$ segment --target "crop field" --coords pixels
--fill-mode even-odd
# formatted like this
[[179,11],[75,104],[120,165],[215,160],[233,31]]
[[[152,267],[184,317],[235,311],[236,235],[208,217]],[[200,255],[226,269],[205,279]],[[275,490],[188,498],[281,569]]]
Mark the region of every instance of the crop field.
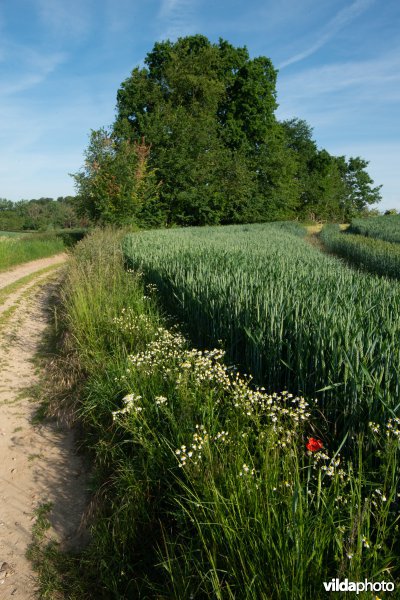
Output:
[[35,234],[27,235],[26,234],[21,237],[18,235],[6,237],[0,236],[0,270],[4,270],[16,265],[33,260],[50,256],[59,252],[62,252],[65,246],[63,240],[59,237],[48,235]]
[[184,321],[194,342],[206,347],[221,340],[229,360],[252,373],[258,383],[270,389],[286,389],[318,398],[330,415],[348,422],[398,408],[399,399],[400,345],[400,285],[371,275],[354,272],[335,259],[322,254],[301,238],[271,224],[149,232],[129,236],[124,243],[124,251],[131,267],[142,269],[148,281],[156,284],[165,304]]
[[354,219],[351,224],[348,230],[349,232],[383,240],[395,243],[400,243],[400,215],[386,215],[365,219]]
[[367,271],[380,275],[400,279],[400,243],[386,241],[377,237],[368,237],[364,235],[341,232],[338,226],[334,225],[329,225],[324,227],[320,235],[320,239],[328,250],[344,258],[356,266]]
[[[60,586],[72,598],[82,597],[249,600],[325,598],[323,583],[335,578],[387,580],[393,588],[399,583],[399,454],[400,420],[397,416],[399,360],[399,285],[392,281],[359,273],[308,245],[300,227],[271,224],[142,232],[123,238],[123,233],[96,231],[78,245],[71,259],[61,293],[66,345],[60,360],[61,382],[73,382],[70,399],[64,388],[51,393],[51,403],[66,403],[88,433],[96,488],[96,506],[89,545],[80,558],[64,555],[56,560],[63,568]],[[261,386],[242,373],[253,373]],[[131,269],[124,270],[127,255]]]

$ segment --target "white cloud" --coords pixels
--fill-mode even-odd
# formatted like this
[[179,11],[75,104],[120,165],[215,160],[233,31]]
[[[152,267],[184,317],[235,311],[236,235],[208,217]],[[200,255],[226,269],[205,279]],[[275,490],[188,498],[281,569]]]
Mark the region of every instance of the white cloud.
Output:
[[36,5],[40,19],[49,32],[58,38],[75,38],[84,36],[90,30],[92,22],[90,0],[52,0],[36,0]]
[[185,4],[185,0],[162,0],[159,16],[163,18],[169,17],[172,12],[177,9],[179,9],[180,5]]
[[293,75],[283,75],[278,78],[278,97],[281,104],[279,112],[282,119],[297,113],[300,106],[321,114],[325,114],[325,118],[334,117],[333,111],[337,110],[351,113],[352,109],[356,108],[359,114],[366,113],[370,110],[378,111],[378,107],[400,101],[400,52],[393,48],[390,54],[371,60],[355,62],[340,63],[304,70]]
[[103,36],[108,37],[110,44],[115,44],[114,35],[129,31],[132,34],[132,25],[139,17],[141,10],[139,3],[133,0],[118,0],[118,5],[116,4],[116,0],[103,0],[104,2],[103,8],[106,25],[103,32]]
[[2,68],[8,72],[2,75],[0,86],[0,96],[15,94],[26,90],[41,83],[62,63],[66,60],[67,55],[61,52],[51,54],[37,51],[33,49],[25,47],[21,45],[9,44],[4,49],[5,56]]
[[357,0],[352,4],[342,9],[336,15],[321,31],[316,40],[304,50],[292,56],[281,63],[277,68],[282,69],[288,66],[301,61],[315,53],[331,39],[342,29],[366,10],[367,10],[374,0]]
[[158,18],[161,24],[162,32],[159,39],[171,39],[173,40],[181,36],[188,35],[196,31],[195,8],[198,0],[162,0],[160,9],[158,14]]

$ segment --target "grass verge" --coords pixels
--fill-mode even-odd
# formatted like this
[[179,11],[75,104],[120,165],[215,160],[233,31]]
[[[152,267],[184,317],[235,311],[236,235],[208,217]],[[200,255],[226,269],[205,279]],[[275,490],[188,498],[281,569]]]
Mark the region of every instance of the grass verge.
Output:
[[[74,556],[60,551],[58,543],[55,540],[47,539],[46,533],[50,527],[50,522],[48,517],[52,510],[52,503],[45,503],[38,506],[34,512],[35,521],[32,530],[32,541],[28,548],[26,555],[33,565],[38,574],[38,585],[41,599],[62,600],[62,599],[75,600],[79,600],[82,596],[79,588],[78,577],[79,566]],[[73,573],[75,581],[74,588],[70,589],[68,582],[72,577]]]
[[[335,577],[356,581],[371,580],[398,583],[399,547],[398,453],[400,420],[392,419],[385,425],[370,424],[368,444],[361,435],[355,440],[329,438],[323,417],[313,403],[286,393],[268,393],[224,364],[222,350],[200,351],[193,348],[159,310],[156,287],[145,285],[139,272],[124,273],[119,237],[111,232],[97,232],[79,244],[70,263],[62,292],[63,351],[57,364],[60,386],[74,391],[54,394],[55,412],[61,397],[71,414],[82,423],[95,468],[90,519],[91,541],[66,575],[70,597],[119,599],[144,598],[171,599],[288,599],[325,598],[323,582]],[[53,563],[64,564],[59,552]]]
[[34,260],[54,255],[65,250],[65,245],[63,240],[60,236],[44,234],[34,234],[24,236],[20,238],[6,238],[0,239],[0,271],[6,270],[13,266]]

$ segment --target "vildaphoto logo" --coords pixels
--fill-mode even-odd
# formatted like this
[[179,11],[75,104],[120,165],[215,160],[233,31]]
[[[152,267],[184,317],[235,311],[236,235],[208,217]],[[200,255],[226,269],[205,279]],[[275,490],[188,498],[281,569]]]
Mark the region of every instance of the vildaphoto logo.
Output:
[[382,581],[380,582],[371,582],[366,579],[362,582],[357,582],[349,581],[347,578],[342,581],[336,578],[332,578],[332,580],[328,582],[323,582],[326,591],[331,592],[354,592],[358,595],[360,592],[371,591],[376,592],[387,591],[391,592],[394,591],[394,583]]

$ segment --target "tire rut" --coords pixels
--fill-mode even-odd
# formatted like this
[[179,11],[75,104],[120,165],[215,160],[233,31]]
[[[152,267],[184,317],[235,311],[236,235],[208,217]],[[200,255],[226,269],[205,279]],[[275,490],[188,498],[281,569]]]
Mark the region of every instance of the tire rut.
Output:
[[34,424],[34,418],[37,408],[32,398],[34,386],[38,385],[39,378],[35,364],[35,356],[39,349],[49,320],[48,303],[54,284],[48,282],[22,300],[0,334],[0,516],[0,598],[25,600],[37,598],[38,589],[32,565],[26,557],[26,552],[32,540],[32,527],[35,522],[37,509],[44,505],[49,507],[48,518],[52,526],[45,536],[61,544],[62,549],[79,546],[83,539],[80,529],[80,521],[86,505],[87,476],[82,460],[75,452],[74,432],[61,428],[55,422]]

